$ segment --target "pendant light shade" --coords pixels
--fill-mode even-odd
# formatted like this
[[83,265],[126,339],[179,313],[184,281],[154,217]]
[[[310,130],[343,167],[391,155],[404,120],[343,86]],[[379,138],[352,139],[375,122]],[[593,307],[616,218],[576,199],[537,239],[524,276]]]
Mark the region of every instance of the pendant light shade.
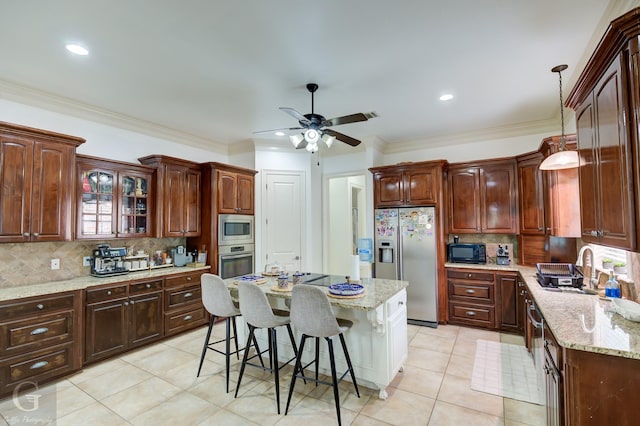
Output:
[[564,110],[562,90],[562,77],[561,72],[567,69],[567,65],[559,65],[551,69],[552,72],[557,72],[559,76],[560,109],[561,115],[561,124],[562,132],[559,144],[559,150],[545,159],[539,166],[539,170],[557,170],[575,168],[579,167],[579,157],[577,151],[571,150],[567,150],[566,143],[564,123]]
[[540,170],[558,170],[571,168],[575,168],[579,167],[579,157],[577,151],[571,150],[565,150],[563,151],[559,151],[551,155],[544,160],[539,166]]
[[304,136],[301,134],[296,134],[289,136],[291,142],[296,149],[299,147],[301,147],[301,144],[304,140]]

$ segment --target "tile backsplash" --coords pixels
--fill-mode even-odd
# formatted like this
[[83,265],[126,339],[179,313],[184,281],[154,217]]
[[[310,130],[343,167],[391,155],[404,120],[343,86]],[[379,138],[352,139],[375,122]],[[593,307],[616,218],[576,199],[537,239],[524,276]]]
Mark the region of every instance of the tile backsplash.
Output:
[[[144,250],[148,252],[159,250],[166,251],[178,245],[185,245],[186,238],[141,238],[118,241],[85,241],[0,244],[0,288],[14,287],[18,286],[71,279],[90,275],[90,268],[82,265],[82,257],[91,255],[92,250],[99,244],[106,243],[114,247],[131,247],[135,250]],[[60,270],[51,270],[51,259],[60,259]]]

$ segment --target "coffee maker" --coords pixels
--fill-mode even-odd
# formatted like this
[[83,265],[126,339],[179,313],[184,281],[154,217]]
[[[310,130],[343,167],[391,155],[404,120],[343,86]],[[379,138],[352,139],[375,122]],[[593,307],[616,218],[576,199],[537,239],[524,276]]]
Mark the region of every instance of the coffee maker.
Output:
[[191,256],[187,254],[186,248],[183,246],[178,246],[171,249],[171,254],[173,261],[174,266],[179,267],[185,266],[189,262],[191,262]]
[[117,248],[112,248],[107,244],[102,244],[92,251],[91,268],[91,276],[101,277],[125,274],[129,272],[127,268],[124,267],[124,258],[127,254],[127,251],[125,247]]

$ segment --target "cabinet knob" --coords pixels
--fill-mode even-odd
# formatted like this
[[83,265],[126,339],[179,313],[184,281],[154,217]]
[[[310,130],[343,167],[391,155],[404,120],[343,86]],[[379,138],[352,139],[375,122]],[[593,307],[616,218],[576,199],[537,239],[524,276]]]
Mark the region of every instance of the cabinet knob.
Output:
[[191,281],[192,279],[192,277],[187,277],[187,279],[186,277],[187,281]]
[[468,273],[467,276],[467,278],[472,278],[472,274],[470,273]]
[[151,288],[151,284],[146,284],[146,288]]
[[107,295],[111,295],[112,293],[111,289],[110,291],[109,289],[107,292]]
[[186,298],[191,297],[193,294],[190,292],[186,293],[185,293],[183,297]]
[[545,229],[542,227],[538,227],[539,232],[540,231],[543,231]]
[[523,290],[521,290],[520,293],[521,296],[524,296],[525,295],[525,291]]
[[474,316],[477,314],[473,311],[467,311],[466,314],[468,316]]
[[468,294],[475,294],[475,290],[469,289],[467,289],[466,292]]
[[129,303],[125,301],[124,304],[126,306],[130,305],[129,304]]
[[597,231],[593,230],[590,232],[591,237],[592,236],[594,236],[594,237],[598,235]]
[[518,287],[524,287],[524,283],[520,281],[518,283]]
[[39,233],[36,232],[34,233],[33,234],[34,237],[39,237]]
[[184,317],[183,320],[187,321],[191,319],[192,319],[192,315],[188,315]]
[[44,305],[42,304],[38,304],[36,305],[37,309],[41,310],[44,309]]
[[25,232],[26,233],[21,234],[23,235],[23,237],[27,238],[31,235],[30,234]]
[[398,304],[400,306],[404,305],[404,301],[399,301]]
[[134,300],[130,300],[130,304],[133,305],[135,303]]

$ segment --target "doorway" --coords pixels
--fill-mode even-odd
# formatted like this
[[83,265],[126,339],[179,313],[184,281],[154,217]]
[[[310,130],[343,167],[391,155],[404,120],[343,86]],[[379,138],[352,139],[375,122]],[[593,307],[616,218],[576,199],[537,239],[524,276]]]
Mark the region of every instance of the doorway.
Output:
[[350,270],[351,256],[357,253],[358,239],[366,237],[366,202],[365,179],[364,175],[328,177],[325,210],[325,224],[327,231],[325,235],[325,242],[323,246],[325,263],[324,268],[324,273],[339,275],[348,275]]

